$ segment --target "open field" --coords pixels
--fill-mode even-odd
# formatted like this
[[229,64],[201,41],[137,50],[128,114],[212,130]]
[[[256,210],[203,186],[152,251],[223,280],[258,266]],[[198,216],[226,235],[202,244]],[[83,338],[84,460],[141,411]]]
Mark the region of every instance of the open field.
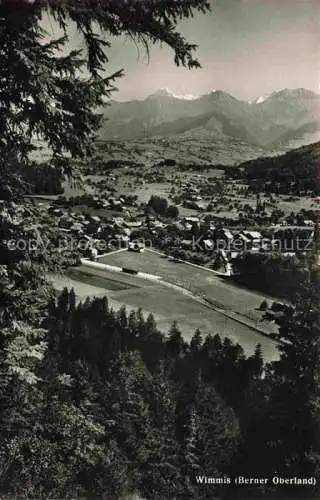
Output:
[[266,297],[258,292],[254,292],[243,288],[238,287],[223,278],[221,278],[208,270],[197,268],[181,262],[175,262],[159,254],[149,250],[145,250],[142,254],[126,251],[120,252],[102,257],[100,262],[121,267],[128,267],[140,271],[148,273],[155,273],[168,282],[181,286],[199,295],[204,295],[208,298],[216,305],[225,309],[232,310],[240,314],[250,316]]
[[[137,195],[140,202],[147,203],[152,195],[163,197],[168,199],[170,190],[172,186],[168,183],[149,183],[142,187],[138,187],[134,189],[131,193]],[[128,192],[130,192],[129,190],[128,188]],[[123,190],[124,192],[127,190]]]
[[138,288],[138,285],[125,283],[105,276],[92,273],[92,269],[87,270],[82,266],[77,269],[70,269],[68,272],[68,276],[76,281],[80,281],[87,284],[103,288],[109,291],[114,291],[125,290],[129,287],[134,288]]
[[[266,360],[273,360],[278,358],[278,352],[274,341],[265,337],[245,326],[209,308],[177,290],[167,287],[160,283],[153,283],[137,277],[124,275],[120,273],[90,269],[91,276],[90,283],[82,282],[89,279],[85,276],[89,273],[89,269],[82,265],[78,271],[77,278],[68,276],[54,276],[50,277],[56,288],[60,290],[64,287],[74,288],[78,299],[83,301],[87,296],[96,297],[107,296],[110,306],[116,310],[125,305],[128,311],[141,308],[146,316],[151,312],[156,320],[159,329],[166,334],[175,319],[186,340],[190,340],[195,330],[199,328],[203,335],[217,333],[224,337],[230,337],[234,342],[239,342],[247,354],[252,354],[257,343],[261,344],[263,354]],[[114,285],[115,281],[119,283],[117,290]]]
[[288,215],[292,212],[298,212],[303,209],[306,210],[314,210],[317,208],[313,197],[301,197],[297,199],[294,201],[286,201],[287,196],[282,196],[278,201],[278,205],[279,209],[284,211],[286,215]]
[[175,135],[168,137],[148,137],[136,140],[116,141],[107,141],[99,140],[98,142],[105,154],[105,158],[119,160],[128,160],[153,164],[164,158],[173,158],[178,160],[183,164],[188,164],[193,163],[197,165],[219,164],[223,164],[227,165],[240,163],[242,161],[259,157],[264,156],[269,152],[263,148],[251,145],[239,140],[226,138],[222,139],[218,138],[210,132],[201,130],[196,136],[187,132],[183,134]]
[[[120,167],[107,171],[103,174],[89,175],[83,175],[83,185],[75,185],[67,180],[63,184],[64,190],[63,194],[67,199],[84,194],[99,194],[100,181],[106,182],[112,174],[110,185],[114,191],[115,197],[128,194],[136,195],[139,203],[147,203],[152,195],[166,198],[171,205],[170,193],[171,188],[180,182],[185,182],[187,177],[189,182],[196,182],[201,178],[219,179],[223,176],[223,172],[213,167],[203,167],[204,171],[181,171],[178,166],[153,168],[145,164],[137,169],[129,167]],[[205,211],[210,199],[203,202],[203,210],[184,207],[181,203],[178,207],[180,216],[208,216],[229,220],[238,220],[238,213],[244,205],[248,205],[255,209],[256,205],[256,196],[252,194],[239,194],[233,190],[231,181],[227,181],[224,201],[220,203],[210,212]],[[298,212],[302,209],[309,210],[317,208],[312,197],[301,197],[289,202],[290,197],[284,195],[274,196],[275,204],[274,208],[280,209],[287,216],[292,212]],[[82,205],[74,206],[72,211],[107,217],[116,217],[123,214],[121,212],[102,208],[98,209]],[[56,195],[31,196],[39,201],[53,201],[59,197]],[[162,180],[151,182],[143,176],[154,173],[156,177],[159,173]],[[237,188],[247,188],[246,184],[236,182]],[[219,200],[219,196],[213,195],[213,199]]]
[[91,267],[85,265],[81,265],[81,266],[74,268],[69,269],[67,272],[68,276],[76,280],[84,281],[86,277],[90,277],[91,280],[95,280],[95,284],[100,287],[104,288],[108,290],[120,290],[132,288],[137,288],[145,286],[145,280],[137,276],[124,273],[114,273],[104,269],[99,269]]
[[[214,178],[218,179],[223,176],[223,172],[213,167],[207,168],[201,172],[181,171],[176,167],[161,167],[163,170],[163,182],[150,182],[136,178],[137,172],[133,170],[129,172],[120,167],[117,169],[118,179],[113,184],[117,195],[128,194],[136,195],[140,203],[147,203],[152,195],[160,196],[167,199],[171,204],[170,197],[170,190],[178,181],[185,182],[187,176],[189,181],[196,181],[200,178]],[[234,208],[230,209],[229,206],[238,203],[242,205],[249,205],[254,209],[256,206],[256,197],[254,194],[244,195],[239,195],[232,190],[233,189],[229,186],[225,194],[227,202],[207,214],[221,218],[232,219],[238,219],[238,211]],[[286,216],[293,212],[297,212],[303,209],[308,210],[316,208],[312,197],[301,197],[293,201],[288,201],[288,196],[283,195],[275,196],[276,207],[284,212]],[[179,211],[181,216],[196,216],[200,214],[205,215],[201,210],[188,208],[179,205]],[[108,174],[104,175],[91,175],[86,177],[99,184],[99,180],[105,180]],[[159,173],[158,169],[154,169],[149,167],[139,167],[140,174],[151,172]],[[237,188],[246,188],[249,186],[237,181]],[[203,203],[206,207],[209,201]],[[69,193],[67,188],[67,198]]]

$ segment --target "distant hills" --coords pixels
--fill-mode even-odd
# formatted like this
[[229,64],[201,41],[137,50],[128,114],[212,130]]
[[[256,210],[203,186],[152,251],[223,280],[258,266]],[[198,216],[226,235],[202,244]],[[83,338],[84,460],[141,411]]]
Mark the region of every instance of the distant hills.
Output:
[[238,100],[226,92],[219,90],[214,90],[200,97],[188,96],[177,96],[166,89],[162,89],[143,100],[137,100],[125,102],[112,101],[110,106],[102,110],[106,119],[100,131],[100,139],[107,141],[145,140],[149,138],[166,138],[181,142],[203,140],[214,143],[241,143],[251,147],[252,156],[259,156],[262,152],[283,151],[307,143],[313,142],[320,138],[320,95],[306,89],[285,89],[250,102]]

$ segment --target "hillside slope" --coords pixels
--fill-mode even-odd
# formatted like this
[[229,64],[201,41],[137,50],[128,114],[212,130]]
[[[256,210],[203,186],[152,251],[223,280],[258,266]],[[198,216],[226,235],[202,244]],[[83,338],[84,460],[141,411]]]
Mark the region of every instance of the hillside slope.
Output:
[[291,193],[299,196],[305,194],[318,195],[320,186],[320,141],[288,152],[280,156],[274,157],[259,158],[254,160],[243,163],[239,166],[243,171],[243,175],[246,182],[255,187],[257,191],[261,190],[279,193]]

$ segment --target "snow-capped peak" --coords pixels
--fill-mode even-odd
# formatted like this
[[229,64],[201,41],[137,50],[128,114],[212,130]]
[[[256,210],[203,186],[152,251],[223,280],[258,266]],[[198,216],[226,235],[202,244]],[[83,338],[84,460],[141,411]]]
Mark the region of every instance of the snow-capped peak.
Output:
[[302,88],[294,88],[292,89],[286,88],[281,90],[277,90],[267,94],[259,97],[249,102],[249,104],[260,104],[270,99],[277,99],[298,98],[309,98],[313,99],[318,97],[319,95],[312,91],[308,89]]
[[173,93],[167,88],[161,88],[156,91],[156,92],[151,95],[155,96],[173,96]]
[[265,102],[270,96],[270,94],[266,94],[268,95],[261,96],[256,99],[256,103],[259,104]]
[[251,100],[248,101],[249,104],[260,104],[264,102],[272,96],[272,93],[270,93],[263,95],[258,97],[258,98]]
[[198,98],[200,96],[196,96],[192,94],[188,94],[184,95],[176,96],[177,98],[187,100],[194,100]]
[[149,97],[171,97],[176,99],[185,100],[195,100],[205,96],[210,96],[210,95],[219,93],[220,91],[215,89],[211,89],[201,95],[187,94],[181,95],[183,94],[177,94],[167,88],[161,88],[154,93]]
[[186,100],[193,100],[198,98],[199,97],[192,94],[180,95],[176,94],[167,88],[161,88],[153,94],[153,96],[168,97],[172,97],[177,99]]

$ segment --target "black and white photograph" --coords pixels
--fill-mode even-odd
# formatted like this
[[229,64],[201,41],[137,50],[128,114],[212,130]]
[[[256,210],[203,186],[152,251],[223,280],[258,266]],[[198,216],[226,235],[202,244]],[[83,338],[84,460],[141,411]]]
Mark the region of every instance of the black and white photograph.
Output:
[[320,500],[320,0],[0,0],[0,500]]

